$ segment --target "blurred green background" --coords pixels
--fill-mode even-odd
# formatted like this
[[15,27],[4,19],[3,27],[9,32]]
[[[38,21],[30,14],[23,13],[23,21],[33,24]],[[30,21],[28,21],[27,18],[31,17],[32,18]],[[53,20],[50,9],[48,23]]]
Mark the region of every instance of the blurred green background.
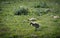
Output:
[[[0,0],[0,38],[60,38],[60,4],[60,0]],[[41,31],[33,31],[36,29],[32,26],[30,26],[28,19],[30,18],[37,18],[37,19],[36,23],[37,22],[42,25],[40,26],[39,30]],[[54,16],[58,16],[59,18],[54,18]],[[19,16],[18,14],[19,11]]]

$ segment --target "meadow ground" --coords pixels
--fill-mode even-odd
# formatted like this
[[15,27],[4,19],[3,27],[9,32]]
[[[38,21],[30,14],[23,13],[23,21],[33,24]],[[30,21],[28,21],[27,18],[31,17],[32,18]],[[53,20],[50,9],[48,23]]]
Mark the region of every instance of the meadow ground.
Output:
[[[51,2],[47,0],[47,1],[46,0],[6,0],[4,1],[4,0],[0,0],[0,38],[60,38],[60,11],[59,11],[60,10],[59,7],[60,5],[57,3],[56,2]],[[30,23],[30,21],[28,21],[29,18],[36,18],[37,20],[36,22],[38,22],[40,24],[40,28],[38,29],[39,31],[35,31],[35,28],[29,24]],[[21,6],[22,8],[28,9],[27,11],[28,11],[28,14],[27,13],[25,13],[26,11],[25,10],[23,14],[21,13],[21,15],[15,15],[15,13],[17,13],[18,10],[20,10],[21,11]],[[59,18],[54,18],[54,16],[59,16]],[[24,13],[26,14],[25,16]],[[22,10],[23,11],[23,10]]]

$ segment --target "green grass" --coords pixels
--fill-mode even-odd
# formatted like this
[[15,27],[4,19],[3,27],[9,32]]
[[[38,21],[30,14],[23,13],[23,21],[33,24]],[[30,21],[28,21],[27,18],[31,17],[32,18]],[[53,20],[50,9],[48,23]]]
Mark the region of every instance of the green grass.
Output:
[[[35,1],[35,0],[30,0],[30,2],[24,1],[21,2],[19,0],[18,1],[15,0],[14,1],[11,0],[11,1],[9,0],[11,2],[11,4],[2,4],[0,5],[0,8],[2,8],[2,12],[0,12],[1,14],[0,14],[0,20],[2,21],[0,22],[0,30],[1,32],[0,32],[0,36],[1,38],[14,38],[15,37],[15,38],[35,38],[36,37],[36,38],[58,38],[60,36],[60,28],[59,25],[60,25],[60,18],[59,19],[55,19],[52,16],[54,16],[54,15],[59,15],[60,16],[60,13],[58,12],[58,13],[56,13],[52,11],[52,12],[44,13],[43,11],[41,16],[38,16],[38,14],[35,13],[39,13],[39,10],[41,10],[41,9],[43,10],[48,8],[41,8],[41,7],[40,8],[34,8],[35,4],[37,5],[38,4],[41,2],[38,0]],[[40,30],[40,31],[35,31],[35,28],[29,24],[28,18],[32,18],[33,17],[37,18],[37,21],[36,22],[38,22],[39,24],[41,24],[40,28],[38,30]],[[29,9],[29,14],[28,15],[14,15],[16,11],[17,10],[19,9],[20,6],[22,6],[26,8],[27,7]],[[60,10],[59,8],[59,5],[57,5],[54,3],[53,2],[49,2],[45,0],[45,1],[44,0],[43,1],[41,0],[42,2],[45,2],[48,3],[48,5],[50,9],[53,9],[54,8],[54,11],[56,10]],[[2,2],[2,1],[1,1]],[[38,10],[38,11],[37,11]],[[43,13],[44,13],[44,14]],[[25,21],[25,22],[24,22]]]

